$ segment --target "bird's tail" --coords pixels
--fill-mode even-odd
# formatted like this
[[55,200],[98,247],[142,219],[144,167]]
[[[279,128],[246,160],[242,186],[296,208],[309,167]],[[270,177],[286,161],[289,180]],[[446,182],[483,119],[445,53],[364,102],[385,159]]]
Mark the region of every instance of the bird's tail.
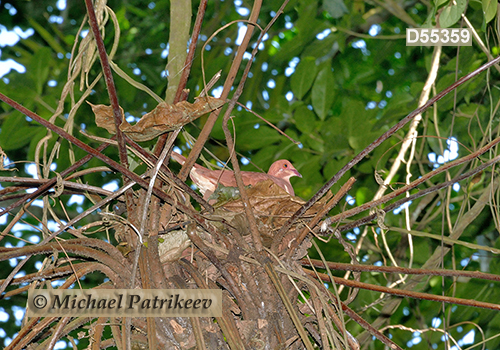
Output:
[[184,156],[174,151],[172,151],[171,156],[175,161],[182,165],[185,163],[186,159]]

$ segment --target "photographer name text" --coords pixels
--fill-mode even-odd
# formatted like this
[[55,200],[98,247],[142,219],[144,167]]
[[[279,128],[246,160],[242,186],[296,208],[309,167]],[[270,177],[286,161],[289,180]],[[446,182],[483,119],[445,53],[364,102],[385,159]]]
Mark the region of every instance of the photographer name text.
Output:
[[97,316],[156,317],[194,317],[198,316],[209,317],[217,317],[222,315],[221,301],[222,295],[221,290],[186,289],[178,290],[169,290],[153,289],[147,290],[131,289],[127,290],[117,289],[98,289],[94,290],[33,290],[28,293],[28,317],[43,316]]

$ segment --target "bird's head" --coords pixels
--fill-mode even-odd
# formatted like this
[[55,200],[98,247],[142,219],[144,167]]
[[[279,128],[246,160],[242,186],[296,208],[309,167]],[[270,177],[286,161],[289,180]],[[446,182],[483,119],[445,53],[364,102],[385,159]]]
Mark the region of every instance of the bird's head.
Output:
[[272,164],[268,172],[268,174],[288,181],[291,177],[296,176],[303,178],[302,177],[302,176],[294,167],[288,160],[278,160]]

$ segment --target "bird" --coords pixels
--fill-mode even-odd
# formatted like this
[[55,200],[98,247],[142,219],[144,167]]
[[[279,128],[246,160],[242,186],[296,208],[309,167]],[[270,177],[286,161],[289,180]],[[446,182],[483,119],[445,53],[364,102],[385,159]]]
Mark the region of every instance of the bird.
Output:
[[[263,173],[244,171],[240,173],[245,186],[254,185],[262,181],[271,180],[277,185],[283,189],[292,196],[295,196],[294,191],[289,178],[296,176],[302,178],[302,176],[288,160],[282,159],[274,162],[269,169],[267,174]],[[211,170],[195,163],[190,172],[190,177],[202,194],[204,199],[208,199],[215,191],[218,184],[228,187],[237,187],[235,176],[233,171],[225,169],[223,170]],[[184,156],[174,151],[171,156],[175,161],[182,165],[185,163],[186,159]]]

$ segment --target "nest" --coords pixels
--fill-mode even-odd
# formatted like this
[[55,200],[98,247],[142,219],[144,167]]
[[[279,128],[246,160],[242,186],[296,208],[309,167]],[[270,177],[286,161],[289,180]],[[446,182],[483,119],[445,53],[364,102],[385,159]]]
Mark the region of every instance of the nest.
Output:
[[[270,247],[276,234],[292,215],[303,206],[306,202],[298,197],[289,194],[270,179],[259,183],[246,189],[249,200],[264,246]],[[229,234],[224,227],[223,221],[231,226],[241,234],[251,245],[250,232],[250,226],[244,210],[244,205],[237,190],[233,188],[219,188],[213,198],[218,201],[214,205],[215,209],[214,214],[204,215],[218,229]],[[163,235],[159,247],[162,262],[175,260],[181,257],[184,250],[189,246],[190,241],[184,229],[171,230],[168,234]],[[279,246],[279,252],[283,251],[291,240],[295,239],[304,226],[324,208],[333,195],[329,192],[326,196],[313,205],[291,228]],[[171,220],[171,226],[181,227],[190,220],[179,214],[173,222]],[[299,254],[295,255],[296,259],[302,258],[310,246],[310,242],[306,239]],[[203,230],[197,229],[197,233],[206,240],[212,241]]]
[[[306,202],[298,197],[289,195],[286,191],[270,180],[258,183],[247,189],[247,193],[252,210],[257,221],[259,230],[262,236],[265,247],[269,245],[275,235],[294,213],[298,211]],[[217,208],[214,215],[223,218],[244,235],[250,234],[247,218],[244,212],[244,205],[241,199],[238,197],[227,202]],[[295,236],[305,225],[310,220],[319,212],[325,208],[326,203],[330,200],[333,195],[329,192],[326,196],[309,208],[299,221],[292,226],[287,236]]]

